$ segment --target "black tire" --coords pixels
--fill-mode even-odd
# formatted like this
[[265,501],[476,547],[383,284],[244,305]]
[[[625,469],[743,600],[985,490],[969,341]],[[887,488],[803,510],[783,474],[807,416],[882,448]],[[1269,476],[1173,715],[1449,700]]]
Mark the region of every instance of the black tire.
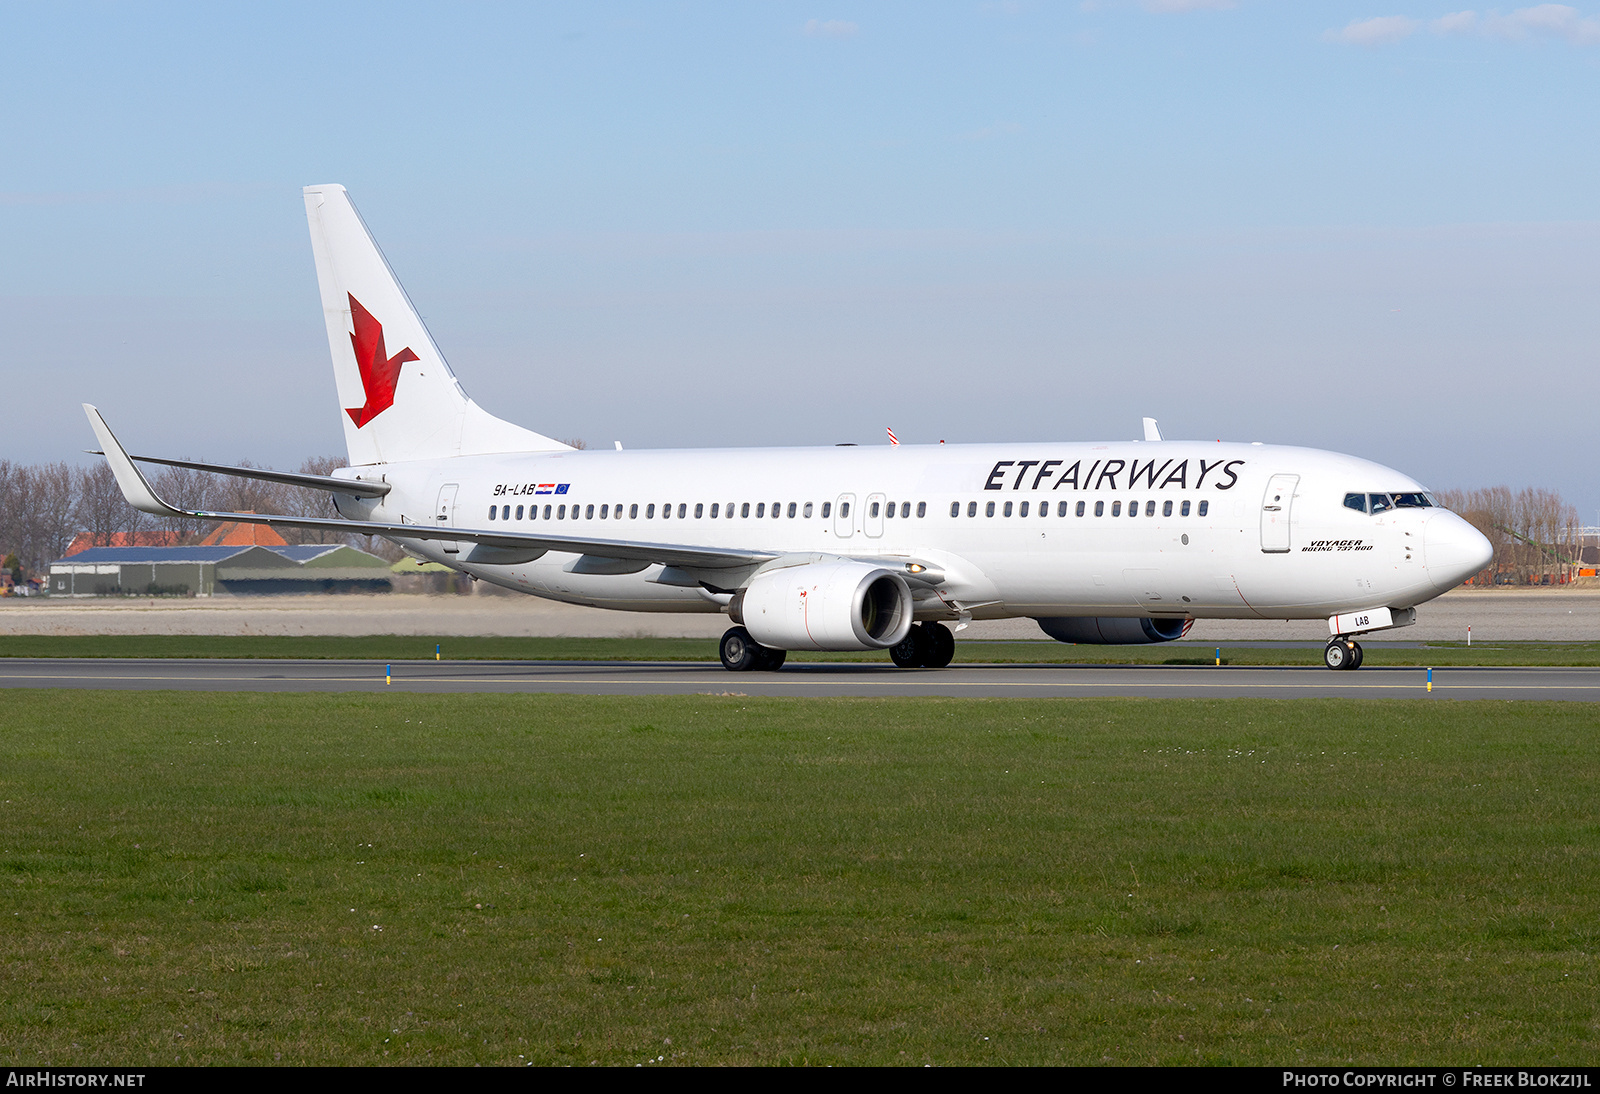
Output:
[[889,649],[891,659],[896,666],[902,668],[914,668],[923,666],[926,645],[921,626],[912,626],[903,640]]
[[758,671],[779,671],[785,662],[787,650],[758,646],[758,661],[755,667]]
[[759,667],[760,653],[764,648],[755,642],[743,627],[734,627],[726,631],[721,640],[719,648],[719,656],[725,668],[734,672],[749,671]]
[[955,648],[955,640],[951,631],[941,624],[931,622],[920,625],[923,635],[922,645],[924,652],[922,661],[923,667],[941,669],[948,666],[953,659]]
[[1364,652],[1362,646],[1358,643],[1352,642],[1350,644],[1353,657],[1349,669],[1353,671],[1360,668],[1364,659]]
[[1337,638],[1329,642],[1325,650],[1325,663],[1330,670],[1343,670],[1349,668],[1353,658],[1346,639]]

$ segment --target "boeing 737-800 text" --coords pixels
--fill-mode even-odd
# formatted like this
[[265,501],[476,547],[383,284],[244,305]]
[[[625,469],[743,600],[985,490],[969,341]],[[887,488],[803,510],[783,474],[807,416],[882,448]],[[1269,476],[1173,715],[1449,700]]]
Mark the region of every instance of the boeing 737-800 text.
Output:
[[[1360,666],[1359,634],[1412,623],[1416,608],[1488,565],[1488,540],[1403,473],[1350,456],[1296,447],[1165,441],[1148,421],[1144,442],[849,446],[815,449],[581,451],[488,414],[465,394],[341,186],[323,185],[304,193],[350,464],[327,478],[128,455],[92,405],[85,408],[127,500],[143,512],[385,535],[411,553],[508,588],[568,602],[622,610],[727,613],[733,623],[721,643],[728,669],[778,668],[788,650],[888,650],[899,666],[943,667],[952,659],[956,631],[972,619],[1031,617],[1051,637],[1072,643],[1135,643],[1173,640],[1201,618],[1327,619],[1329,667]],[[136,466],[144,461],[325,489],[338,515],[322,518],[180,510],[158,497]]]

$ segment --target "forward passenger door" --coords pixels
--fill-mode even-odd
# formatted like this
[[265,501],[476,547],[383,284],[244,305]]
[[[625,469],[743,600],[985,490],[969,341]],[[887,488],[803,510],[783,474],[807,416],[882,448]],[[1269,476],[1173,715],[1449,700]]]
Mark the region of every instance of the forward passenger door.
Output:
[[1291,513],[1292,501],[1298,480],[1298,475],[1277,474],[1270,477],[1261,505],[1261,550],[1265,553],[1286,553],[1290,551]]

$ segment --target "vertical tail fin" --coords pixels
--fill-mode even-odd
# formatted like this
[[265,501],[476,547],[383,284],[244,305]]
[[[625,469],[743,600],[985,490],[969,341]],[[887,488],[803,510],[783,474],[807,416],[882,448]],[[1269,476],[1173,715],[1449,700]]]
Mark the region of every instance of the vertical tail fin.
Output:
[[452,372],[341,185],[306,186],[304,196],[350,462],[355,465],[513,451],[551,451],[565,449],[567,445],[491,416],[470,399]]

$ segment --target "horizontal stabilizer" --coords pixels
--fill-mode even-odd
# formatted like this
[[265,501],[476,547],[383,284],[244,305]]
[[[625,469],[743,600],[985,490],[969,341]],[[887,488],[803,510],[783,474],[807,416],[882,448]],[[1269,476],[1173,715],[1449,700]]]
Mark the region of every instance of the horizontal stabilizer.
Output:
[[[267,469],[214,464],[202,462],[136,455],[128,457],[137,463],[148,463],[185,468],[206,472],[326,491],[355,497],[378,498],[387,495],[392,487],[387,483],[298,473],[280,472]],[[94,455],[105,455],[104,451],[90,451]]]

